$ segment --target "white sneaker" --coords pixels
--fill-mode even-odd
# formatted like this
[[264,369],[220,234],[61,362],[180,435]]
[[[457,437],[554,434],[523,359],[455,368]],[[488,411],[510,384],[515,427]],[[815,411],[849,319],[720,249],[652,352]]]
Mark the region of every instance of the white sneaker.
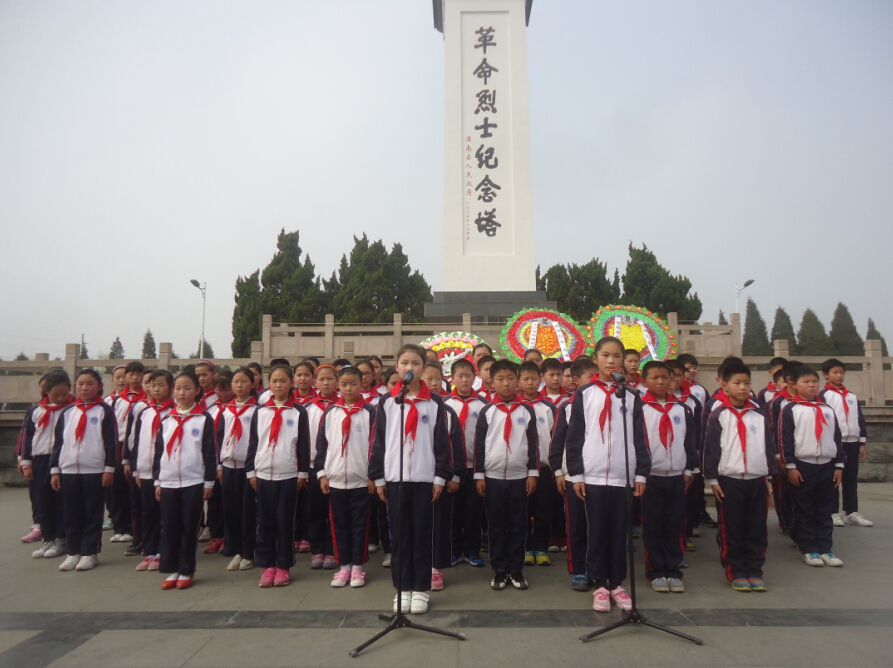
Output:
[[44,558],[46,551],[51,547],[51,543],[47,541],[44,541],[39,548],[33,551],[31,557],[37,559]]
[[123,542],[122,534],[115,533],[110,539],[110,542],[116,543],[117,542]]
[[76,566],[76,571],[85,571],[93,569],[98,563],[98,558],[94,555],[89,555],[81,557]]
[[64,554],[66,549],[64,539],[56,539],[49,545],[44,553],[44,558],[54,558]]
[[379,545],[372,543],[371,542],[368,546],[368,553],[370,554],[374,554],[378,552],[380,548]]
[[854,512],[844,516],[846,523],[853,524],[858,526],[869,527],[873,526],[873,522],[865,518],[858,512]]
[[842,513],[838,514],[832,514],[832,518],[833,526],[838,527],[844,527],[845,525],[843,518],[844,517]]
[[392,557],[391,553],[385,553],[384,560],[383,558],[382,566],[386,568],[390,568],[391,566]]
[[825,563],[821,556],[817,553],[803,553],[803,559],[806,564],[810,566],[817,567],[821,567],[825,565]]
[[59,565],[59,570],[64,572],[74,570],[80,560],[80,555],[70,555]]
[[239,565],[239,570],[249,570],[255,567],[255,562],[253,559],[249,559],[243,558]]
[[429,595],[425,592],[414,592],[411,593],[411,603],[410,610],[411,614],[425,614],[428,610]]
[[819,555],[824,565],[834,567],[839,567],[843,566],[843,561],[830,552]]
[[396,596],[395,594],[393,609],[394,614],[398,613],[398,597],[400,598],[401,610],[402,613],[410,612],[412,599],[412,592],[402,592]]
[[206,542],[210,541],[211,537],[211,533],[209,527],[205,527],[199,535],[198,542]]
[[242,559],[241,555],[236,554],[231,560],[227,566],[227,571],[235,571],[239,569]]
[[124,533],[119,535],[120,539],[119,542],[123,542],[130,543],[134,541],[134,536],[128,533]]

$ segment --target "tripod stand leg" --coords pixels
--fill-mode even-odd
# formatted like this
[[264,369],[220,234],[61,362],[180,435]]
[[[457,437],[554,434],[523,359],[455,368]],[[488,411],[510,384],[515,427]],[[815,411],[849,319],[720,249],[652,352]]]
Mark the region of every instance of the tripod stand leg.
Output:
[[353,658],[357,657],[360,652],[386,635],[397,627],[397,619],[395,616],[386,628],[359,646],[349,652],[349,656]]
[[705,642],[701,639],[664,626],[648,621],[643,621],[644,625],[690,641],[700,646]]
[[592,632],[586,635],[580,636],[580,641],[584,643],[589,641],[599,636],[626,625],[632,623],[629,617],[625,617],[624,619],[611,625]]
[[410,628],[416,629],[427,632],[442,635],[460,640],[465,640],[466,638],[464,634],[426,626],[416,624],[412,622],[407,622],[406,626]]

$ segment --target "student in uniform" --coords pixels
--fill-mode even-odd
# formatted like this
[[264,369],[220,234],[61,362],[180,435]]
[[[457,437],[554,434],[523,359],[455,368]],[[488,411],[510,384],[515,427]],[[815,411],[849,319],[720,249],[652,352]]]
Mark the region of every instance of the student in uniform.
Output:
[[174,382],[172,374],[165,370],[157,370],[152,372],[149,383],[149,390],[151,397],[146,408],[138,416],[133,431],[133,438],[129,440],[124,455],[125,472],[132,476],[140,495],[141,523],[142,533],[136,537],[140,542],[145,559],[136,566],[137,571],[156,571],[160,569],[161,561],[159,548],[161,531],[161,513],[154,486],[154,471],[155,447],[162,420],[174,410],[176,405],[172,397]]
[[798,367],[802,366],[802,362],[790,359],[777,373],[780,377],[780,389],[764,410],[767,416],[776,446],[776,458],[778,465],[778,471],[774,478],[775,509],[779,525],[785,535],[789,536],[796,544],[796,532],[793,525],[793,495],[787,476],[783,449],[781,447],[781,439],[780,420],[783,409],[795,399],[797,390],[793,374]]
[[564,371],[562,362],[554,358],[545,359],[540,367],[541,379],[543,386],[540,393],[543,398],[555,406],[562,402],[569,394],[562,386]]
[[174,380],[174,398],[177,405],[162,421],[156,438],[153,471],[156,499],[160,503],[161,523],[160,554],[160,572],[169,576],[161,583],[162,590],[187,589],[192,586],[196,567],[197,538],[202,504],[211,497],[217,477],[217,458],[213,419],[209,416],[201,399],[201,389],[197,375],[183,370]]
[[811,566],[842,566],[843,562],[831,552],[833,527],[832,516],[835,502],[839,497],[838,488],[842,480],[845,456],[840,429],[834,411],[818,397],[820,385],[818,375],[811,367],[803,365],[793,371],[792,378],[796,386],[797,396],[782,411],[780,422],[781,444],[789,483],[792,487],[794,521],[796,541],[806,563]]
[[763,568],[768,538],[766,522],[771,486],[768,478],[776,472],[775,447],[769,422],[751,395],[751,373],[749,367],[740,362],[735,361],[723,364],[721,393],[717,395],[716,405],[707,419],[704,441],[704,474],[717,502],[719,521],[717,540],[726,577],[733,589],[740,592],[763,592],[767,589],[763,579]]
[[[27,544],[42,541],[42,535],[37,517],[37,506],[38,502],[35,497],[36,489],[29,484],[29,499],[31,506],[32,523],[29,532],[21,538],[22,542]],[[25,478],[25,473],[22,467],[22,453],[26,424],[28,417],[26,413],[26,418],[19,432],[16,444],[17,473]],[[44,389],[47,374],[45,374],[38,380],[38,386],[41,401],[47,396]]]
[[644,365],[642,372],[644,432],[652,463],[646,490],[642,498],[643,518],[643,540],[645,551],[646,575],[654,591],[681,593],[685,590],[680,565],[684,557],[686,504],[685,497],[697,460],[695,417],[690,409],[669,391],[673,385],[670,367],[663,362],[651,361]]
[[316,442],[315,469],[321,492],[329,498],[332,534],[335,556],[340,567],[331,583],[332,587],[341,588],[348,584],[354,588],[365,586],[366,576],[362,566],[368,561],[368,536],[370,520],[370,499],[375,487],[368,477],[369,444],[375,417],[375,410],[365,402],[362,396],[362,377],[359,367],[345,367],[338,374],[338,382],[341,398],[326,410],[319,426]]
[[270,371],[269,382],[272,397],[265,405],[258,407],[252,418],[245,470],[250,484],[257,494],[257,528],[256,561],[264,570],[259,583],[259,587],[287,586],[290,582],[290,570],[295,564],[294,537],[298,490],[305,486],[308,476],[310,452],[310,435],[308,415],[304,407],[295,404],[292,394],[292,368],[287,365],[276,365]]
[[65,537],[60,494],[52,488],[50,461],[54,443],[55,428],[62,412],[76,401],[71,393],[71,381],[66,371],[53,371],[46,375],[44,386],[45,395],[37,405],[29,409],[24,422],[20,464],[24,477],[28,480],[30,497],[34,500],[33,518],[39,523],[43,544],[31,554],[33,558],[52,558],[65,554]]
[[[548,463],[549,449],[555,418],[555,405],[547,399],[545,394],[547,387],[540,393],[539,388],[542,378],[541,368],[532,362],[524,362],[519,368],[520,395],[525,403],[533,408],[536,420],[539,454],[539,470],[536,490],[529,496],[527,506],[527,527],[526,548],[524,560],[525,565],[550,566],[551,562],[548,553],[549,540],[552,534],[552,508],[556,494],[554,475]],[[543,368],[548,368],[546,362],[558,362],[550,359],[543,362]]]
[[[689,503],[689,494],[693,495],[698,494],[703,495],[704,485],[703,475],[701,471],[702,453],[702,408],[698,400],[691,392],[691,386],[685,375],[685,367],[677,359],[672,359],[665,362],[671,373],[672,388],[671,393],[679,403],[687,407],[691,412],[694,418],[691,427],[693,441],[695,449],[695,463],[691,473],[692,479],[686,484],[685,497],[685,551],[696,551],[691,538],[702,536],[699,528],[701,521],[699,503]],[[687,566],[683,559],[683,568]]]
[[[576,479],[567,475],[567,463],[565,447],[568,422],[573,404],[573,394],[558,409],[549,451],[549,463],[555,475],[556,489],[563,502],[566,527],[566,542],[568,570],[571,576],[571,588],[576,591],[589,591],[590,582],[587,573],[586,557],[587,547],[587,522],[585,502],[574,493],[573,486]],[[574,386],[582,388],[597,371],[595,364],[586,356],[572,362],[571,371]]]
[[265,389],[264,385],[263,368],[258,362],[251,362],[245,366],[251,370],[255,378],[255,390],[259,396]]
[[[578,389],[574,397],[565,444],[568,474],[579,478],[574,484],[574,492],[585,501],[588,519],[588,538],[587,565],[588,575],[595,585],[593,609],[602,612],[610,611],[612,601],[623,610],[631,610],[632,602],[622,585],[627,573],[626,550],[629,511],[627,503],[627,480],[635,486],[634,496],[641,497],[645,490],[651,462],[645,441],[641,399],[634,391],[626,390],[626,414],[622,412],[622,400],[615,395],[617,388],[609,372],[622,366],[624,351],[623,343],[615,337],[604,337],[594,347],[599,374],[590,384]],[[624,453],[624,421],[629,445]],[[624,465],[628,456],[629,470]]]
[[[375,482],[379,498],[387,504],[390,526],[399,536],[403,559],[398,568],[392,569],[392,578],[400,599],[395,598],[394,606],[418,615],[427,612],[432,565],[433,507],[453,473],[445,412],[441,398],[430,391],[421,380],[425,359],[425,350],[419,346],[407,344],[398,351],[396,368],[402,376],[411,371],[413,375],[408,387],[402,425],[400,418],[401,407],[397,402],[400,392],[400,385],[381,400],[378,407],[369,465],[369,478]],[[405,500],[404,508],[399,508],[400,449],[404,452],[403,472]]]
[[128,426],[138,413],[147,406],[147,398],[142,391],[142,379],[145,368],[141,362],[135,361],[126,365],[124,375],[125,387],[119,391],[111,404],[116,417],[117,439],[115,476],[110,499],[112,520],[114,532],[109,542],[123,542],[132,543],[134,539],[134,531],[130,490],[130,482],[124,472],[122,461]]
[[517,365],[509,360],[499,360],[489,368],[496,394],[493,402],[484,408],[478,420],[475,437],[474,470],[477,492],[483,497],[489,525],[489,548],[491,565],[494,571],[491,589],[503,590],[509,582],[516,589],[523,590],[529,588],[523,572],[527,520],[526,515],[528,499],[536,490],[540,470],[537,418],[533,409],[518,393],[518,378]]
[[330,524],[329,499],[322,493],[315,469],[316,451],[318,432],[325,411],[339,399],[336,394],[337,384],[335,368],[327,364],[318,366],[315,372],[316,396],[303,404],[307,412],[309,429],[310,454],[307,489],[307,501],[302,510],[305,513],[309,546],[311,555],[310,568],[316,570],[320,569],[333,570],[337,565],[334,553]]
[[842,481],[843,497],[843,513],[840,513],[839,496],[836,500],[834,510],[838,523],[850,524],[867,527],[874,526],[872,522],[859,513],[857,488],[858,482],[858,464],[866,459],[867,428],[858,397],[844,386],[846,372],[844,364],[833,357],[822,364],[822,372],[826,382],[818,397],[834,410],[841,432],[845,457],[845,461]]
[[[480,367],[480,360],[485,357],[494,357],[492,348],[487,344],[482,342],[475,345],[472,350],[472,364],[477,371]],[[481,389],[482,383],[482,378],[478,375],[475,379],[473,386],[473,390],[477,392]]]
[[364,403],[368,403],[373,394],[377,395],[378,391],[373,389],[375,382],[375,370],[374,366],[370,360],[365,359],[356,363],[355,368],[358,369],[362,380],[361,393]]
[[778,392],[779,388],[775,381],[775,375],[786,363],[787,359],[780,357],[775,357],[770,360],[768,372],[769,380],[768,384],[757,393],[757,403],[764,408],[768,406]]
[[466,560],[471,566],[479,568],[486,565],[480,555],[481,549],[481,519],[483,512],[483,501],[476,491],[473,466],[468,466],[466,462],[473,462],[475,430],[481,412],[488,402],[472,390],[475,378],[474,365],[465,358],[454,361],[451,371],[454,386],[449,396],[443,400],[457,415],[465,453],[466,469],[461,477],[459,490],[455,494],[452,522],[452,545],[455,564]]
[[98,564],[97,555],[101,540],[104,496],[102,487],[111,487],[114,479],[117,443],[116,420],[114,412],[102,399],[102,377],[95,369],[81,369],[75,381],[76,401],[62,411],[56,423],[53,448],[50,458],[51,485],[53,490],[61,493],[63,523],[67,544],[68,556],[59,567],[59,571],[90,570]]
[[627,349],[624,351],[623,364],[623,371],[626,376],[628,385],[638,389],[642,383],[643,379],[640,370],[641,357],[639,351],[634,349]]
[[314,385],[314,377],[316,369],[312,362],[305,360],[294,366],[294,388],[293,395],[296,403],[306,406],[313,398],[317,396],[317,391]]
[[[225,520],[221,482],[222,465],[218,463],[218,477],[215,481],[213,494],[207,502],[207,515],[210,532],[210,540],[203,550],[204,554],[224,554]],[[215,440],[219,425],[222,420],[226,405],[231,402],[234,396],[231,385],[232,373],[228,371],[222,371],[214,377],[213,389],[215,396],[215,402],[206,409],[214,422]],[[218,462],[220,461],[220,440],[216,441]]]
[[242,366],[234,372],[230,383],[234,397],[225,405],[216,429],[216,439],[219,446],[220,467],[218,473],[221,489],[225,534],[223,555],[231,558],[226,570],[249,570],[255,566],[255,550],[257,534],[257,502],[255,493],[247,478],[245,466],[247,460],[252,420],[257,409],[257,400],[255,386],[255,377],[251,369]]
[[494,394],[492,380],[490,376],[490,368],[496,360],[491,356],[483,356],[478,362],[478,375],[481,380],[481,384],[477,391],[483,399],[489,402],[493,400]]

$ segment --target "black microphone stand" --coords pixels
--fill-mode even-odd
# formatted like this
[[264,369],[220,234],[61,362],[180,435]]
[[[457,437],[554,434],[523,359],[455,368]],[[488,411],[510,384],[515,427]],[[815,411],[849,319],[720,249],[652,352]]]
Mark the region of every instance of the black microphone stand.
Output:
[[633,518],[632,514],[633,488],[630,480],[629,463],[627,416],[626,399],[627,389],[635,392],[635,389],[614,379],[618,386],[614,394],[621,399],[622,407],[625,462],[626,466],[626,499],[628,515],[627,548],[629,565],[630,585],[630,595],[632,602],[632,609],[624,614],[623,620],[580,637],[580,641],[584,643],[613,630],[632,624],[636,624],[653,628],[690,641],[698,645],[704,645],[704,640],[650,621],[639,610],[637,604],[635,569],[633,550]]
[[[395,401],[400,404],[400,421],[401,447],[399,459],[399,480],[397,505],[398,511],[396,530],[392,534],[392,543],[396,543],[394,553],[396,557],[392,562],[392,567],[397,574],[398,583],[402,582],[402,573],[401,568],[404,562],[404,546],[400,534],[405,508],[404,475],[405,421],[404,417],[406,396],[409,390],[409,383],[405,381]],[[389,622],[386,628],[359,646],[349,652],[350,656],[354,658],[367,647],[374,643],[395,629],[408,628],[446,636],[462,640],[466,639],[465,635],[414,623],[405,614],[402,607],[402,591],[398,584],[397,591],[397,613],[392,615],[382,613],[378,615],[379,619]]]

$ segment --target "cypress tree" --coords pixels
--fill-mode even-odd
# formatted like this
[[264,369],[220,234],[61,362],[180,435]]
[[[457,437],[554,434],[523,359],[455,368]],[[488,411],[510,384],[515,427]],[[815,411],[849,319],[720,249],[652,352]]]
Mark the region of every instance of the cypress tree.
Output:
[[250,356],[252,341],[261,340],[262,332],[262,321],[263,309],[259,279],[259,270],[246,277],[237,277],[235,288],[235,305],[233,314],[232,327],[233,340],[231,346],[233,356],[237,358],[246,358]]
[[125,356],[124,349],[119,337],[117,337],[111,346],[109,354],[108,359],[123,359]]
[[765,322],[762,317],[755,302],[749,297],[746,304],[746,310],[742,346],[742,353],[746,356],[762,356],[771,355],[773,351],[768,339],[768,334]]
[[864,356],[864,343],[858,332],[848,308],[842,303],[838,303],[831,324],[828,340],[831,354],[838,356]]
[[153,334],[149,328],[143,337],[144,338],[141,355],[142,359],[157,359],[156,349],[156,345]]
[[695,321],[700,318],[702,311],[702,304],[696,293],[690,296],[691,283],[687,277],[671,275],[669,271],[658,263],[654,253],[644,245],[639,249],[629,244],[629,259],[623,279],[623,298],[626,303],[644,307],[656,312],[663,316],[670,312],[676,312],[681,321]]
[[824,326],[818,318],[816,314],[810,309],[806,309],[802,318],[798,335],[798,340],[799,354],[806,356],[824,356],[829,354],[828,337]]
[[719,310],[717,325],[727,325],[729,324],[725,315],[722,309]]
[[791,318],[783,308],[779,306],[776,311],[774,322],[771,334],[771,341],[784,340],[788,341],[790,355],[795,355],[799,354],[799,349]]

